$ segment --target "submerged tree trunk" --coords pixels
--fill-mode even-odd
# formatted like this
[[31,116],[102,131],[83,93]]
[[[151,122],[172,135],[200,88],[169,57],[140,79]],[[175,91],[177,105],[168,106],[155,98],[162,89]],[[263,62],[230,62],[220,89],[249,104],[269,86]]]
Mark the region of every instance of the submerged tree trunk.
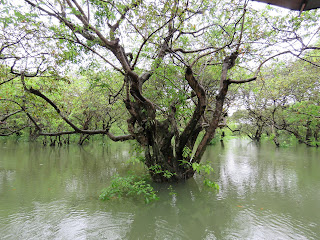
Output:
[[306,133],[306,138],[305,136],[306,142],[310,143],[311,142],[312,134],[313,136],[312,130],[310,124],[311,126],[311,121],[307,121],[306,128],[307,128]]
[[203,115],[206,108],[206,96],[204,90],[194,77],[191,69],[188,66],[185,77],[188,82],[190,87],[195,91],[198,99],[192,117],[182,133],[179,133],[175,116],[175,106],[171,106],[171,112],[166,120],[160,121],[156,119],[156,111],[154,105],[149,100],[142,96],[141,91],[142,82],[139,78],[134,79],[135,76],[128,77],[127,80],[130,87],[130,94],[133,99],[128,96],[125,101],[126,107],[132,117],[127,120],[128,126],[128,130],[143,147],[145,152],[145,163],[148,168],[153,180],[157,182],[168,182],[185,180],[193,176],[194,172],[192,168],[191,153],[197,138],[202,129],[199,124],[199,120]]
[[252,140],[257,142],[260,143],[261,138],[263,130],[264,125],[263,124],[261,125],[258,124],[258,127],[254,135],[255,136],[252,136],[251,140],[252,138]]
[[273,141],[277,147],[280,147],[280,144],[278,140],[278,134],[277,130],[274,125],[271,126],[273,135]]
[[[209,122],[204,122],[203,116],[205,112],[207,105],[206,93],[201,85],[194,76],[191,67],[186,68],[185,78],[189,86],[195,93],[197,97],[192,116],[182,132],[179,131],[175,113],[176,109],[174,105],[171,106],[171,111],[167,119],[160,121],[156,119],[156,109],[153,103],[142,95],[142,87],[146,75],[138,76],[134,74],[129,74],[126,76],[127,92],[127,97],[124,101],[127,109],[131,116],[127,121],[129,131],[145,150],[145,163],[149,170],[152,179],[156,182],[176,182],[188,179],[194,176],[195,171],[192,167],[192,163],[199,163],[205,151],[208,144],[213,138],[218,127],[223,110],[224,102],[230,83],[241,83],[254,80],[255,78],[244,81],[235,81],[227,79],[227,72],[234,66],[234,62],[238,55],[236,52],[225,58],[220,83],[220,90],[216,97],[216,103],[215,110],[212,115]],[[201,131],[205,131],[204,135],[196,149],[195,146],[196,141]],[[209,127],[202,129],[203,123]]]

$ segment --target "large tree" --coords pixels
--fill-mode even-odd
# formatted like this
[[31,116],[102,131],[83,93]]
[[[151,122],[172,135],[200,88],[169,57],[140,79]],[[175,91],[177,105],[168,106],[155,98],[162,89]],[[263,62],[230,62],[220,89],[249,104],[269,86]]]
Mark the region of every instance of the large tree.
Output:
[[[154,181],[160,182],[186,180],[194,175],[193,163],[199,163],[207,145],[213,138],[222,116],[229,88],[234,84],[240,84],[256,80],[263,64],[276,57],[286,54],[303,58],[302,52],[313,48],[310,44],[314,38],[318,36],[318,29],[314,28],[318,20],[315,10],[309,13],[285,12],[269,9],[255,10],[248,1],[148,0],[23,0],[20,7],[9,1],[2,1],[2,23],[1,54],[2,64],[10,68],[11,73],[1,84],[13,81],[13,77],[19,78],[24,93],[41,99],[54,109],[69,128],[62,131],[47,132],[45,127],[30,112],[31,104],[27,105],[26,100],[16,99],[16,103],[27,116],[30,123],[34,125],[38,135],[50,136],[76,133],[83,134],[105,134],[115,141],[135,140],[143,147],[145,154],[145,162]],[[85,69],[88,65],[97,71],[106,72],[111,82],[121,81],[119,91],[112,95],[112,103],[122,100],[127,111],[127,135],[115,136],[110,132],[111,120],[101,129],[91,129],[76,124],[63,108],[62,98],[56,102],[30,79],[44,76],[57,79],[64,75],[68,68]]]

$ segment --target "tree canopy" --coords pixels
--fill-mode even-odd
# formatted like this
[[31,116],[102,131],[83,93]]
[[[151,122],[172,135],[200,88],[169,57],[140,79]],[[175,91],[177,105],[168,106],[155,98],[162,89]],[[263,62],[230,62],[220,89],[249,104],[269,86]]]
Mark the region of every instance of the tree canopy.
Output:
[[[166,0],[27,0],[16,2],[1,0],[1,46],[0,50],[1,66],[1,130],[0,135],[11,135],[26,127],[31,129],[34,136],[57,136],[75,134],[89,135],[102,134],[115,141],[136,140],[144,150],[145,163],[155,181],[177,181],[192,177],[195,171],[191,166],[195,163],[199,163],[206,147],[213,138],[223,116],[237,96],[229,93],[236,91],[238,85],[254,81],[258,78],[263,66],[270,67],[270,61],[280,58],[296,57],[317,67],[317,62],[307,56],[309,52],[319,50],[315,42],[319,34],[317,11],[304,12],[300,15],[296,12],[282,12],[269,6],[261,10],[253,8],[250,1]],[[116,136],[113,130],[116,125],[124,134]]]
[[[242,99],[243,109],[235,113],[233,117],[234,121],[239,123],[238,129],[249,136],[252,139],[259,141],[263,134],[270,135],[278,147],[283,141],[278,140],[280,135],[293,135],[301,142],[309,146],[319,146],[319,130],[320,126],[319,109],[319,82],[318,75],[320,69],[316,66],[300,60],[291,62],[280,62],[273,65],[272,71],[268,70],[262,75],[265,76],[249,86],[244,86],[239,92],[239,98]],[[311,52],[308,58],[315,63],[319,63],[319,54],[316,52]]]

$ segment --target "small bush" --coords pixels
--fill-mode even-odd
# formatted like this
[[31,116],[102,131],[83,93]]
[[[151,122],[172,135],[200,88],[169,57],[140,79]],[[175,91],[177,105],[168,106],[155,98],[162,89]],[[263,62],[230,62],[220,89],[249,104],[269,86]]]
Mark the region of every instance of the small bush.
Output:
[[145,178],[131,175],[125,177],[121,177],[117,175],[113,179],[110,186],[102,191],[99,197],[102,200],[120,199],[126,197],[131,197],[140,199],[144,200],[147,204],[155,200],[158,200],[159,198],[151,185],[147,181]]

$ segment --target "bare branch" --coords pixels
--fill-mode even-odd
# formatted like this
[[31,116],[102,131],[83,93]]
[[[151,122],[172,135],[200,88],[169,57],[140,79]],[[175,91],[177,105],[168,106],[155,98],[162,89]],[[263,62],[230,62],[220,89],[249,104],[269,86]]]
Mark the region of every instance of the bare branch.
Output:
[[76,131],[80,132],[81,130],[77,127],[69,120],[63,115],[61,111],[56,104],[52,102],[49,98],[44,95],[38,90],[32,88],[32,87],[29,89],[27,88],[25,83],[24,80],[24,76],[22,73],[21,78],[21,80],[25,90],[26,91],[37,96],[38,96],[43,99],[52,106],[64,121],[71,127]]
[[5,115],[1,120],[0,118],[0,122],[4,122],[4,121],[12,116],[17,115],[15,114],[19,113],[23,111],[23,109],[19,109],[21,110],[18,110],[7,115]]
[[308,46],[310,47],[306,47],[301,50],[320,50],[320,47],[312,46]]
[[[84,19],[85,19],[88,24],[89,24],[89,18],[88,18],[83,10],[76,0],[72,0],[82,15]],[[66,1],[69,2],[69,0]]]
[[79,134],[79,133],[91,135],[96,135],[101,134],[106,135],[113,141],[123,141],[132,140],[135,138],[131,135],[126,135],[116,136],[109,132],[109,130],[82,130],[78,131],[67,131],[55,132],[51,133],[39,132],[39,135],[42,136],[58,136],[75,134]]
[[132,65],[132,68],[134,68],[137,63],[138,59],[143,48],[145,44],[149,41],[152,36],[163,28],[171,21],[172,21],[172,18],[170,18],[170,19],[157,29],[150,34],[147,38],[145,38],[139,49],[136,57]]
[[291,51],[285,51],[280,53],[279,53],[272,56],[268,58],[261,62],[257,69],[256,70],[254,77],[257,77],[260,71],[262,66],[267,62],[272,59],[278,56],[286,54],[291,53]]
[[237,53],[238,52],[241,44],[243,33],[245,20],[246,8],[247,2],[245,2],[245,6],[244,6],[242,18],[241,29],[239,38],[238,43],[236,49]]
[[13,80],[19,76],[20,75],[16,75],[11,78],[0,83],[0,86],[3,84],[7,83]]
[[123,10],[123,12],[121,12],[111,1],[110,4],[117,9],[118,13],[122,14],[121,15],[117,22],[113,25],[110,25],[108,22],[108,26],[109,26],[111,31],[110,34],[110,38],[114,40],[114,36],[115,32],[119,27],[121,22],[126,18],[126,14],[132,9],[138,6],[142,3],[142,0],[137,0],[136,2],[132,2],[132,4],[131,5],[127,5]]
[[293,54],[292,52],[290,53],[299,59],[308,63],[314,66],[319,67],[320,67],[320,65],[313,62],[305,58],[303,58],[295,54]]
[[28,127],[30,127],[30,125],[26,125],[16,130],[12,130],[8,128],[8,129],[10,132],[6,134],[4,134],[0,133],[0,136],[9,136],[19,132],[24,129]]
[[[189,50],[185,50],[181,48],[173,49],[170,50],[173,52],[180,52],[185,54],[192,53],[196,53],[211,49],[218,49],[215,47],[209,46],[211,47],[207,47],[199,49]],[[211,53],[213,53],[212,51]]]
[[196,63],[198,61],[202,58],[209,55],[219,51],[227,47],[229,45],[226,45],[222,47],[213,51],[210,51],[202,54],[197,57],[190,65],[190,67],[193,67]]
[[121,73],[122,75],[126,75],[125,74],[121,69],[117,67],[109,61],[103,56],[92,48],[87,45],[83,43],[79,40],[78,39],[77,43],[83,46],[98,56],[111,66],[117,71]]
[[253,77],[248,79],[242,80],[237,80],[227,79],[227,82],[231,84],[231,83],[238,84],[245,83],[253,81],[257,79],[257,77]]
[[182,153],[183,149],[188,141],[196,131],[194,131],[200,119],[203,115],[205,111],[207,105],[206,100],[206,94],[203,88],[200,84],[195,78],[192,71],[191,67],[188,66],[186,70],[185,77],[186,81],[187,80],[189,85],[196,94],[198,99],[198,103],[197,103],[192,116],[184,130],[180,136],[179,141],[177,145],[177,152],[178,156]]
[[120,141],[133,140],[134,138],[134,136],[129,134],[130,135],[115,136],[111,133],[109,131],[105,134],[113,141]]
[[178,35],[175,40],[176,40],[182,35],[192,35],[193,37],[197,37],[201,35],[196,36],[195,34],[200,33],[198,32],[204,31],[204,30],[213,26],[217,26],[221,28],[226,34],[230,36],[230,35],[224,28],[224,27],[218,24],[214,23],[215,24],[211,24],[195,31],[187,32],[180,31]]
[[39,132],[41,129],[39,125],[38,125],[36,121],[26,110],[26,108],[17,102],[13,100],[9,99],[0,99],[0,101],[8,101],[14,103],[20,107],[23,112],[25,112],[25,113],[29,119],[30,119],[37,129]]
[[20,59],[16,58],[12,66],[11,67],[10,71],[13,75],[14,74],[18,76],[22,76],[23,75],[27,77],[34,77],[38,75],[38,74],[42,72],[40,70],[42,65],[45,61],[45,59],[42,59],[40,64],[39,64],[35,73],[28,73],[22,72],[24,73],[18,72],[17,73],[14,69],[14,68],[16,64],[16,62]]
[[[60,21],[66,24],[67,27],[73,31],[74,31],[80,34],[87,39],[93,41],[93,40],[97,40],[97,38],[88,32],[88,30],[84,28],[80,29],[74,24],[60,15],[59,13],[51,12],[45,9],[29,0],[23,0],[32,6],[49,15],[56,18]],[[104,44],[100,45],[110,49],[114,47],[118,42],[119,41],[108,41],[98,30],[88,23],[86,19],[78,14],[74,15],[79,18],[82,22],[86,28],[88,28],[95,32],[99,38]],[[67,0],[70,7],[73,7],[72,3],[68,0]]]

